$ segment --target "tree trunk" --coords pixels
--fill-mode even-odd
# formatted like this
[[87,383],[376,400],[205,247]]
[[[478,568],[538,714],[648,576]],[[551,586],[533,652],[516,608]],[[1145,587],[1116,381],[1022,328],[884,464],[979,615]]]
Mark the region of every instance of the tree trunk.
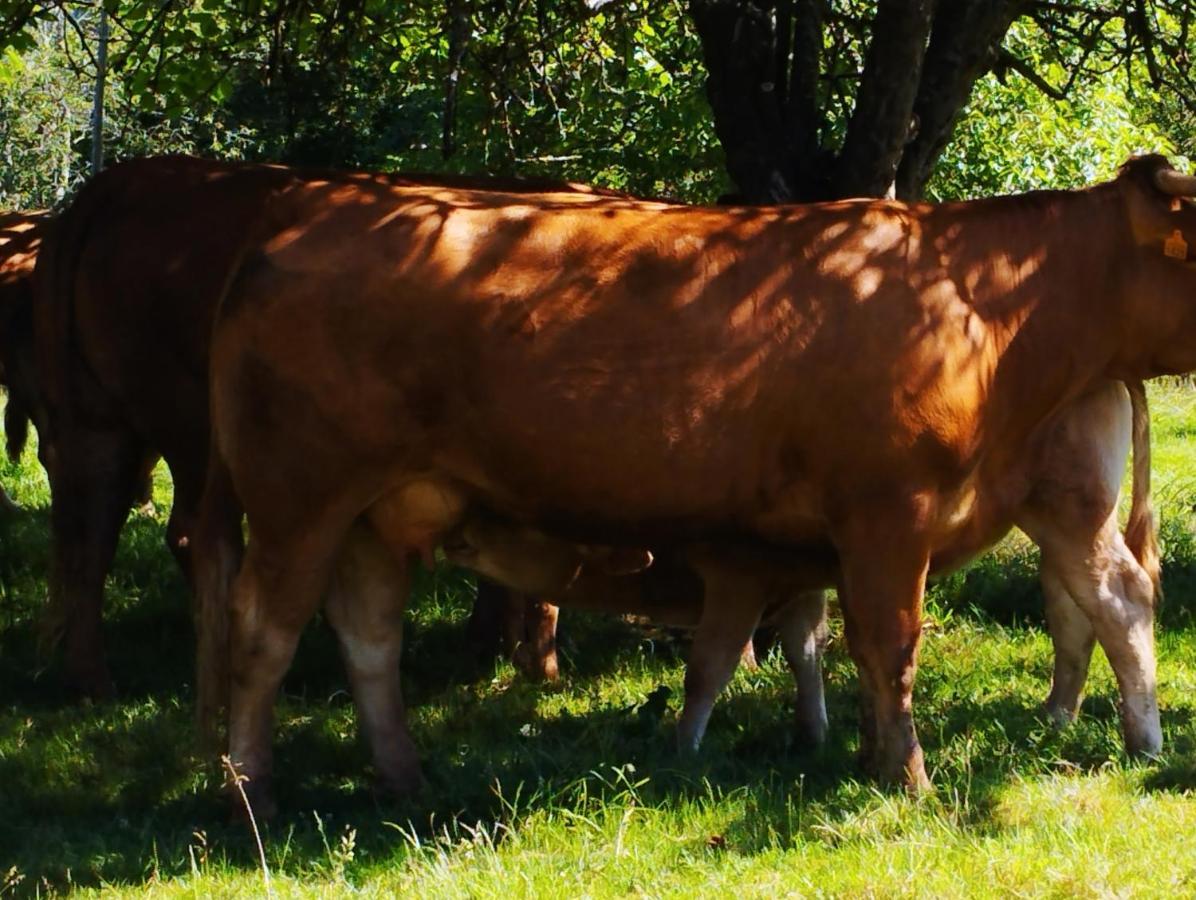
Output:
[[797,193],[793,184],[788,140],[777,85],[787,82],[787,71],[777,71],[777,38],[772,5],[766,0],[691,0],[690,11],[702,41],[704,59],[707,70],[706,92],[714,113],[715,127],[726,156],[726,165],[744,203],[779,203],[793,200]]
[[935,0],[881,0],[872,27],[872,38],[847,135],[837,163],[834,190],[840,196],[883,196],[888,192],[895,178],[912,122],[913,109],[930,31]]
[[109,29],[106,8],[100,4],[97,32],[96,72],[93,94],[93,103],[91,121],[91,172],[93,176],[101,171],[104,161],[103,127],[104,119],[104,100],[107,69],[107,57],[109,37]]
[[706,90],[730,175],[738,191],[735,199],[749,203],[772,203],[897,194],[908,199],[918,198],[977,79],[986,71],[1012,22],[1032,5],[1034,0],[878,0],[853,112],[841,148],[827,146],[822,61],[827,22],[841,26],[827,0],[690,0],[689,11],[702,44],[707,74]]
[[1027,7],[1025,0],[952,0],[943,3],[935,19],[914,110],[916,131],[903,156],[897,176],[896,193],[902,199],[915,200],[921,197],[936,161],[950,140],[956,123],[969,98],[975,83],[990,67],[1011,24]]

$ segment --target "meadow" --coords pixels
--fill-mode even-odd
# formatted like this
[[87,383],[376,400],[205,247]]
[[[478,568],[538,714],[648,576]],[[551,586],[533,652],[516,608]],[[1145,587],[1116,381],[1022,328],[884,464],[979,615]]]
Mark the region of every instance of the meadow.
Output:
[[1168,896],[1196,894],[1196,721],[1196,545],[1192,524],[1196,487],[1196,387],[1170,381],[1151,386],[1155,494],[1165,549],[1164,596],[1158,630],[1165,754],[1152,762],[1129,762],[1122,753],[1113,677],[1098,650],[1080,720],[1060,733],[1040,713],[1052,667],[1033,546],[1019,534],[931,590],[915,703],[934,794],[918,800],[874,787],[857,770],[855,675],[836,619],[826,665],[831,734],[827,747],[812,752],[791,741],[792,680],[777,650],[754,672],[740,671],[716,708],[702,752],[692,759],[674,753],[671,728],[680,705],[686,638],[608,618],[562,613],[563,678],[553,686],[531,685],[502,660],[480,659],[466,649],[462,631],[475,590],[470,578],[446,567],[420,575],[409,613],[403,680],[428,784],[421,796],[399,803],[376,797],[332,633],[322,621],[309,628],[282,693],[276,734],[279,816],[261,828],[265,867],[249,830],[230,819],[219,789],[221,773],[195,753],[191,711],[193,654],[187,589],[161,539],[171,488],[164,471],[156,473],[154,508],[131,514],[108,590],[106,641],[120,696],[115,702],[75,705],[61,688],[56,663],[37,650],[37,619],[46,590],[48,492],[31,449],[18,464],[0,464],[0,480],[24,509],[0,515],[0,895],[51,895],[70,892],[175,896],[592,896]]

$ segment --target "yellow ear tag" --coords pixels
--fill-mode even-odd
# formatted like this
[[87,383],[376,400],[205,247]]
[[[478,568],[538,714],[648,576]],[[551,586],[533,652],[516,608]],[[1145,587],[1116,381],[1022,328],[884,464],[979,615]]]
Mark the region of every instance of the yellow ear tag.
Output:
[[1163,251],[1165,256],[1181,260],[1187,260],[1188,245],[1181,233],[1177,228],[1163,243]]

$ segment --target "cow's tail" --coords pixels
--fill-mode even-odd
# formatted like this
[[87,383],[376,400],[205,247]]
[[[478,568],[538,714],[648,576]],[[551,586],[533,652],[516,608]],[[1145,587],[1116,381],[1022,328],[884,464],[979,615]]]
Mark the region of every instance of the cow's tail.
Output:
[[227,708],[230,683],[230,614],[233,586],[243,553],[242,508],[234,488],[230,472],[213,436],[210,444],[207,475],[193,542],[197,644],[196,701],[197,725],[202,742],[210,748],[216,745],[222,710]]
[[1149,411],[1144,385],[1141,381],[1125,382],[1131,399],[1133,463],[1131,507],[1125,533],[1126,544],[1137,560],[1147,572],[1153,584],[1156,601],[1162,597],[1161,578],[1161,562],[1155,517],[1150,497],[1150,478],[1151,456]]
[[46,415],[39,417],[39,453],[51,482],[51,557],[47,606],[38,625],[39,652],[48,655],[60,643],[74,614],[72,594],[64,589],[65,549],[57,520],[62,511],[55,497],[62,492],[54,448],[75,416],[75,392],[71,390],[72,373],[78,362],[74,324],[75,289],[80,265],[95,222],[100,219],[113,187],[111,173],[103,173],[84,186],[46,234],[39,249],[33,284],[34,351],[39,391]]

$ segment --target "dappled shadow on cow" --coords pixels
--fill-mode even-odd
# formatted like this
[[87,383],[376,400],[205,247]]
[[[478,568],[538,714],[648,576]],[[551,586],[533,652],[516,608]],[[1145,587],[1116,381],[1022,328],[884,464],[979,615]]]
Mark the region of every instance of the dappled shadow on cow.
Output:
[[[443,207],[443,196],[395,198],[394,215],[369,233],[305,241],[297,225],[240,276],[213,347],[216,430],[250,521],[250,551],[236,591],[244,701],[234,699],[235,750],[267,769],[269,698],[335,559],[341,536],[364,512],[399,557],[431,547],[477,492],[500,508],[533,521],[551,509],[625,525],[719,513],[732,496],[756,532],[787,544],[830,539],[840,556],[846,633],[873,711],[876,765],[882,778],[918,788],[927,784],[910,705],[922,594],[931,557],[963,532],[981,548],[993,538],[968,503],[1012,493],[1009,518],[1022,497],[1008,476],[1057,407],[1106,376],[1129,380],[1195,366],[1190,266],[1164,252],[1171,230],[1196,227],[1196,215],[1179,199],[1171,210],[1164,160],[1133,163],[1119,180],[1087,190],[928,208],[876,203],[723,213],[639,207],[582,211],[520,203],[488,211]],[[1126,696],[1128,746],[1151,753],[1158,745],[1148,603],[1080,591],[1075,598],[1109,652]],[[347,310],[337,284],[359,259],[381,280]],[[1083,231],[1089,244],[1108,242],[1107,272],[1074,254],[1065,236]],[[758,453],[778,461],[780,479],[734,490]],[[600,235],[635,248],[609,282],[586,259],[613,260]],[[328,328],[298,330],[279,298],[322,312]],[[756,446],[773,432],[742,427],[737,416],[782,425],[782,448]],[[686,225],[685,239],[662,250],[650,241],[669,221]],[[569,229],[597,211],[616,231]],[[329,210],[313,207],[298,217],[330,226]],[[857,367],[844,367],[843,346],[858,354]],[[563,266],[541,266],[545,246]],[[357,386],[351,396],[327,388],[341,382]],[[1079,308],[1089,288],[1101,305]],[[478,234],[495,235],[492,243],[474,248]],[[317,257],[331,263],[321,284]],[[777,263],[779,245],[795,254]]]

